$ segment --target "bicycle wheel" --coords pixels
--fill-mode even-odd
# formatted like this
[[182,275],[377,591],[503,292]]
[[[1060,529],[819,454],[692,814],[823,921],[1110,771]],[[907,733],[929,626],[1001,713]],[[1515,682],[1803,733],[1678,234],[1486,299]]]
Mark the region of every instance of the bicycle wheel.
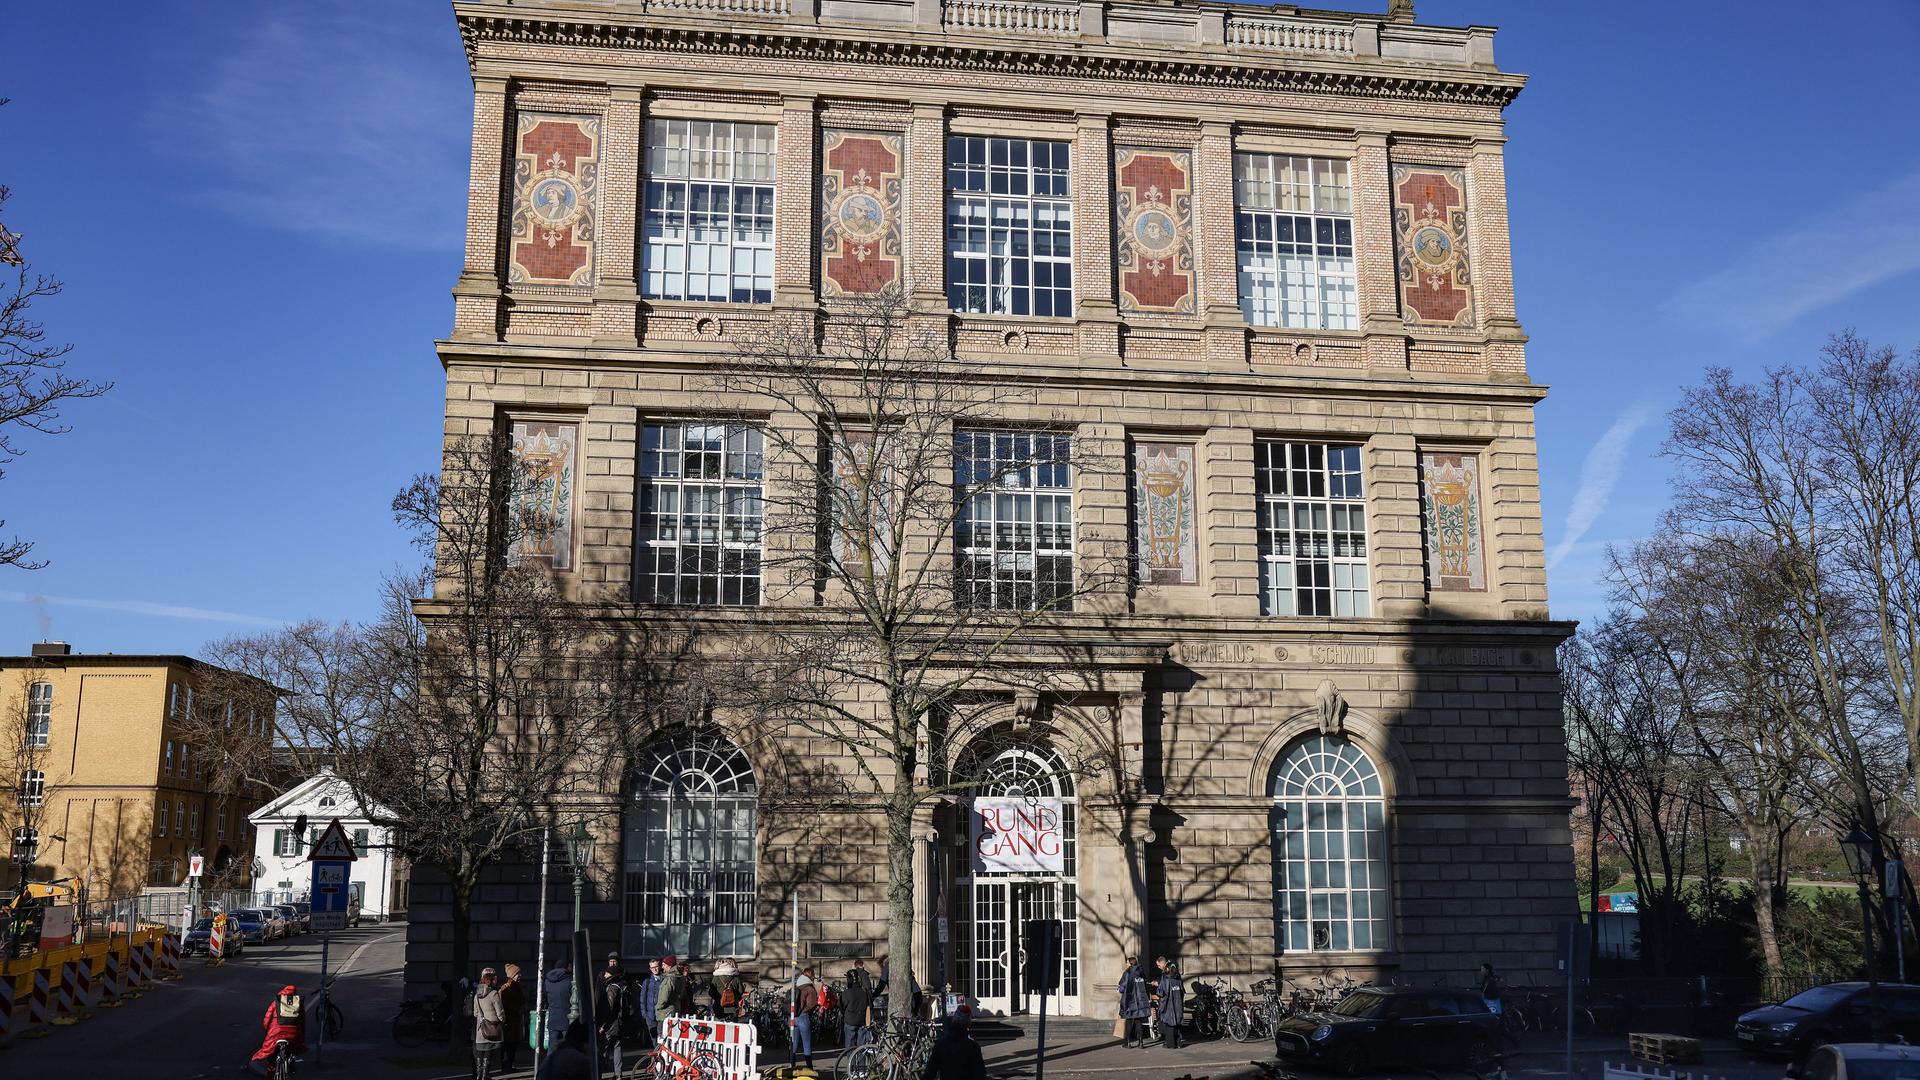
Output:
[[1253,1037],[1250,1019],[1243,1008],[1228,1008],[1225,1019],[1226,1034],[1237,1042],[1247,1042]]
[[340,1038],[344,1030],[345,1021],[343,1011],[329,999],[326,1003],[325,1026],[325,1031],[327,1039],[336,1039]]
[[882,1046],[877,1043],[865,1043],[844,1051],[836,1058],[835,1075],[840,1080],[869,1080],[877,1075],[883,1055]]

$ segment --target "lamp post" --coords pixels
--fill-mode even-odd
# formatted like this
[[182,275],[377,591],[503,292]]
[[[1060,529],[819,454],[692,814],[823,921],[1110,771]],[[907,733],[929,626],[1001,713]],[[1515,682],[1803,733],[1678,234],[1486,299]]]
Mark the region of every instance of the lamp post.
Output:
[[1880,1042],[1881,1031],[1877,973],[1873,944],[1874,931],[1869,881],[1873,875],[1873,858],[1874,840],[1856,820],[1840,843],[1843,855],[1850,871],[1856,878],[1862,914],[1863,942],[1869,988],[1869,1017],[1872,1042]]
[[[585,872],[592,859],[594,842],[583,821],[579,821],[566,840],[567,851],[573,874],[573,930],[576,938],[581,928],[581,914]],[[568,1013],[569,1024],[581,1018],[580,995],[577,991],[571,997]],[[576,973],[576,983],[580,977]]]

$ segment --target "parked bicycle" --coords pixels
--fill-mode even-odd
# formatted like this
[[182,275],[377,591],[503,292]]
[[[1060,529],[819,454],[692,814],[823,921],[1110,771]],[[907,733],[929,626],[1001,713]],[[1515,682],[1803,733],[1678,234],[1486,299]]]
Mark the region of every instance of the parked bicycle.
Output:
[[417,1047],[436,1040],[444,1041],[449,1037],[454,1008],[451,994],[444,990],[437,1002],[420,999],[403,1000],[390,1025],[392,1036],[396,1042],[405,1047]]
[[941,1021],[891,1018],[877,1041],[844,1049],[832,1064],[832,1075],[839,1080],[915,1080],[926,1066],[941,1025]]

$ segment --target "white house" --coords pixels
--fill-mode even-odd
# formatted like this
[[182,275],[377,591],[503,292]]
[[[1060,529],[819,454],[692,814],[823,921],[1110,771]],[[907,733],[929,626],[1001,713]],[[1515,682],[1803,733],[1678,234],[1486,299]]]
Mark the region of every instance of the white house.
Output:
[[[404,918],[407,905],[408,879],[406,863],[391,847],[392,829],[374,824],[355,800],[346,783],[327,768],[248,815],[255,828],[256,867],[265,867],[255,878],[257,889],[286,893],[298,900],[307,900],[312,873],[307,854],[331,820],[338,818],[353,844],[357,858],[351,866],[350,887],[358,897],[362,917],[378,920]],[[295,827],[304,814],[305,834],[300,836]]]

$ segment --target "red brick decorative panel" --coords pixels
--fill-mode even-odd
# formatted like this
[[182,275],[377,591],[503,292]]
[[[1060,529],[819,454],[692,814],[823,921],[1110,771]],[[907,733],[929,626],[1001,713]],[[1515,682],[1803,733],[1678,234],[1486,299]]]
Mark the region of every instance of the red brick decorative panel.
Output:
[[821,210],[822,293],[826,296],[874,294],[901,280],[902,247],[900,222],[904,139],[898,134],[822,129]]
[[1471,263],[1469,257],[1464,169],[1396,164],[1393,169],[1394,211],[1399,276],[1405,323],[1412,325],[1471,327],[1474,323]]
[[584,287],[593,285],[600,125],[597,117],[530,112],[518,115],[510,238],[509,283]]
[[1191,151],[1115,147],[1116,250],[1120,276],[1119,306],[1121,311],[1190,314],[1195,311],[1195,288]]
[[1426,452],[1421,455],[1422,499],[1425,522],[1430,590],[1437,591],[1484,591],[1487,586],[1482,541],[1477,454]]

